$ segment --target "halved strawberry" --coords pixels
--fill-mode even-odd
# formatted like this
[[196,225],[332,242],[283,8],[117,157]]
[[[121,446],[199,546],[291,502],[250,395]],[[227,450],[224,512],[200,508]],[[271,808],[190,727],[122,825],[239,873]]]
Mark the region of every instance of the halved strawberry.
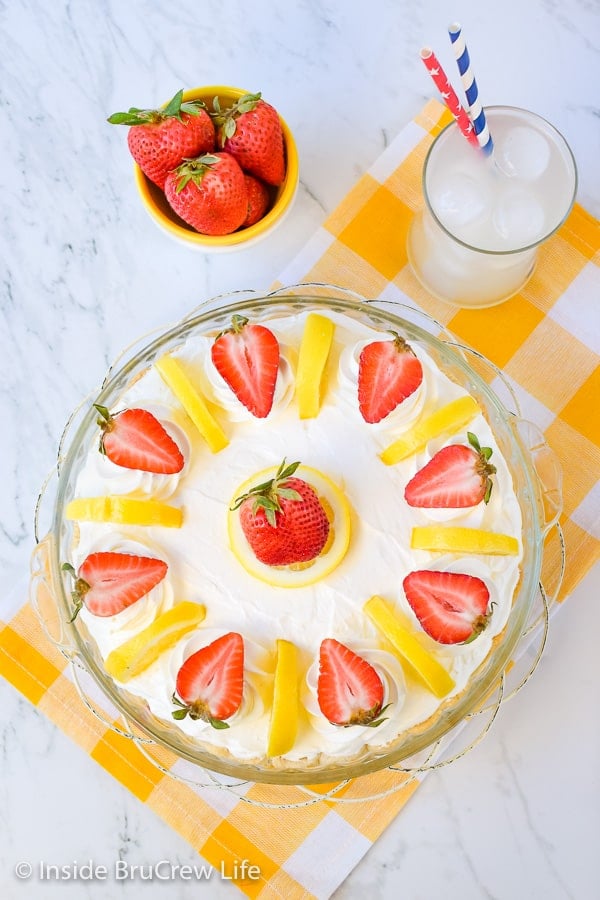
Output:
[[244,644],[242,636],[235,632],[229,632],[188,657],[179,670],[176,679],[176,689],[172,699],[179,708],[172,712],[173,719],[182,719],[189,715],[192,720],[200,719],[209,723],[214,727],[220,729],[230,727],[224,720],[229,718],[239,709],[243,695],[244,661]]
[[382,420],[419,387],[423,378],[422,365],[404,338],[392,331],[393,340],[372,342],[364,347],[359,357],[358,390],[359,409],[365,421],[369,423],[376,423]]
[[477,637],[487,626],[492,610],[488,611],[489,593],[487,586],[480,578],[471,575],[444,571],[417,570],[410,573],[404,578],[403,585],[406,597],[425,632],[437,642],[443,644],[467,643]]
[[113,415],[103,405],[93,404],[99,414],[98,423],[102,430],[99,450],[118,466],[159,474],[173,474],[182,471],[185,460],[178,446],[155,416],[145,409],[127,409]]
[[263,418],[268,415],[272,407],[278,371],[280,354],[278,340],[272,332],[264,326],[249,322],[247,318],[239,315],[233,315],[231,327],[218,335],[212,347],[211,354],[212,360],[217,370],[243,405],[257,418]]
[[327,638],[322,641],[320,648],[320,667],[317,688],[317,696],[320,709],[324,716],[333,724],[345,726],[354,725],[368,725],[374,727],[380,724],[384,694],[383,684],[377,672],[368,662],[345,645],[333,638]]
[[108,551],[92,553],[86,557],[78,572],[67,562],[61,567],[75,579],[75,584],[71,595],[74,602],[74,612],[70,621],[74,620],[84,604],[89,612],[95,616],[106,617],[116,615],[149,593],[166,576],[168,565],[163,560],[126,553]]
[[489,461],[492,451],[489,447],[481,448],[477,438],[472,432],[466,432],[471,447],[463,445],[450,445],[439,450],[426,465],[413,476],[406,486],[404,495],[409,506],[423,508],[466,508],[475,506],[482,501],[489,502],[493,484],[491,477],[497,470]]

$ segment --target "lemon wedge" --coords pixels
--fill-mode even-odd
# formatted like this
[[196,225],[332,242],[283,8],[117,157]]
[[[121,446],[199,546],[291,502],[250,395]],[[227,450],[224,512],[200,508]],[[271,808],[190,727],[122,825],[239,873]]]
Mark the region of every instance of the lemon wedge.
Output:
[[295,474],[311,485],[319,497],[330,522],[330,531],[327,543],[319,556],[309,563],[293,566],[280,567],[267,565],[258,560],[248,543],[241,526],[239,511],[232,508],[236,499],[245,494],[253,487],[274,477],[278,470],[276,466],[260,471],[241,485],[233,496],[228,514],[228,532],[230,546],[236,558],[249,574],[273,586],[288,588],[302,587],[315,583],[329,574],[340,564],[348,551],[351,535],[351,507],[342,490],[327,476],[312,467],[300,465]]
[[269,757],[281,756],[290,750],[294,744],[297,735],[299,711],[298,682],[298,668],[297,649],[294,644],[286,640],[278,639],[277,644],[277,656],[274,679],[273,701],[269,728],[267,752]]
[[119,524],[149,526],[156,525],[179,528],[182,524],[183,516],[181,509],[155,500],[144,500],[116,495],[109,495],[101,497],[77,498],[68,503],[65,512],[67,518],[73,520],[101,522],[107,522]]
[[296,379],[296,390],[299,407],[299,415],[301,419],[315,418],[320,411],[323,376],[331,348],[335,327],[333,322],[326,317],[312,312],[307,317],[299,351]]
[[206,442],[213,453],[217,453],[229,444],[228,440],[220,425],[212,415],[208,408],[205,400],[199,391],[191,382],[178,361],[171,356],[167,355],[157,360],[155,365],[162,378],[178,399]]
[[364,610],[374,623],[390,642],[401,660],[408,663],[435,696],[441,698],[447,695],[455,686],[455,682],[447,671],[436,658],[423,647],[415,635],[403,625],[395,611],[382,597],[375,595],[365,603]]
[[481,411],[473,397],[467,395],[454,400],[419,420],[406,434],[399,438],[381,452],[380,457],[386,465],[393,465],[425,447],[430,440],[443,434],[452,434],[467,424]]
[[414,526],[411,535],[411,548],[416,549],[444,552],[468,553],[494,555],[516,555],[519,551],[519,542],[514,536],[473,528],[436,526]]
[[176,644],[178,640],[202,621],[205,617],[206,611],[204,605],[183,601],[156,618],[153,623],[113,650],[105,660],[105,668],[112,677],[122,682],[127,682],[141,673],[157,660],[159,656]]

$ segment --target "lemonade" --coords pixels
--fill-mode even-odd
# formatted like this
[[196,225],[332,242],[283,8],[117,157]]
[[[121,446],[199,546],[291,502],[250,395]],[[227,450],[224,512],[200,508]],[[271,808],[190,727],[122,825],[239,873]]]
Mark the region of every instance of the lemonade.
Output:
[[562,224],[573,206],[577,181],[575,162],[566,141],[548,122],[533,113],[511,107],[491,107],[485,111],[494,143],[494,153],[490,158],[471,147],[454,124],[445,129],[433,143],[425,162],[423,177],[425,208],[414,219],[408,238],[409,261],[418,280],[438,298],[465,307],[486,307],[502,302],[518,291],[533,273],[538,246]]

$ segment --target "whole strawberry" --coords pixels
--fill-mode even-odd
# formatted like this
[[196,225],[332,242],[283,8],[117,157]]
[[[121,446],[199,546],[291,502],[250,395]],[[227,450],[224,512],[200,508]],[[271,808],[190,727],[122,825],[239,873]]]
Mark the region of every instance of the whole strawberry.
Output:
[[184,221],[200,233],[208,235],[225,235],[237,230],[245,221],[248,210],[248,199],[244,174],[236,161],[230,154],[219,152],[200,156],[194,159],[188,159],[167,176],[165,184],[165,195],[171,207]]
[[247,227],[256,223],[264,216],[269,206],[270,200],[269,190],[266,184],[254,177],[245,173],[245,179],[248,196],[248,210],[246,219],[242,226]]
[[246,494],[236,499],[233,509],[240,509],[240,524],[250,547],[259,561],[269,566],[285,566],[312,561],[321,553],[328,539],[330,526],[326,512],[315,490],[304,480],[294,476],[300,462],[287,465],[284,459],[274,478],[253,488]]
[[215,127],[201,100],[183,102],[183,92],[181,89],[164,108],[149,110],[132,107],[126,112],[118,112],[107,118],[110,124],[122,124],[130,126],[128,134],[128,145],[131,155],[144,173],[149,179],[163,189],[167,174],[186,158],[193,157],[213,150],[215,146]]
[[222,111],[217,97],[213,100],[214,111],[210,113],[217,128],[217,145],[234,156],[244,170],[271,185],[278,186],[283,182],[285,175],[285,157],[283,133],[279,116],[275,108],[261,99],[261,93],[243,95],[234,105]]

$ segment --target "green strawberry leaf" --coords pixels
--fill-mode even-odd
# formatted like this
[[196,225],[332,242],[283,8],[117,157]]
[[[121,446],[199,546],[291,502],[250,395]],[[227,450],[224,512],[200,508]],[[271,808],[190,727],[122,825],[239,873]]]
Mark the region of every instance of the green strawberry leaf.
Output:
[[113,114],[107,118],[107,122],[111,124],[122,124],[130,126],[142,124],[142,121],[137,113],[125,112],[119,112],[114,114]]
[[176,190],[177,195],[185,188],[192,178],[192,172],[186,172],[181,174],[177,181]]
[[277,490],[279,496],[289,500],[298,501],[302,499],[302,498],[299,492],[293,489],[282,487]]
[[182,103],[180,107],[180,112],[195,116],[198,116],[201,110],[206,109],[205,103],[201,100],[195,100],[193,101],[187,101]]
[[222,720],[216,719],[218,718],[211,717],[209,721],[210,721],[210,725],[214,728],[218,730],[227,729],[230,727],[228,723]]
[[180,117],[180,110],[183,97],[183,90],[179,90],[169,102],[163,110],[163,115],[166,117]]
[[286,460],[284,459],[280,466],[276,475],[276,480],[281,481],[290,477],[294,474],[300,465],[300,461],[293,462],[286,467]]

